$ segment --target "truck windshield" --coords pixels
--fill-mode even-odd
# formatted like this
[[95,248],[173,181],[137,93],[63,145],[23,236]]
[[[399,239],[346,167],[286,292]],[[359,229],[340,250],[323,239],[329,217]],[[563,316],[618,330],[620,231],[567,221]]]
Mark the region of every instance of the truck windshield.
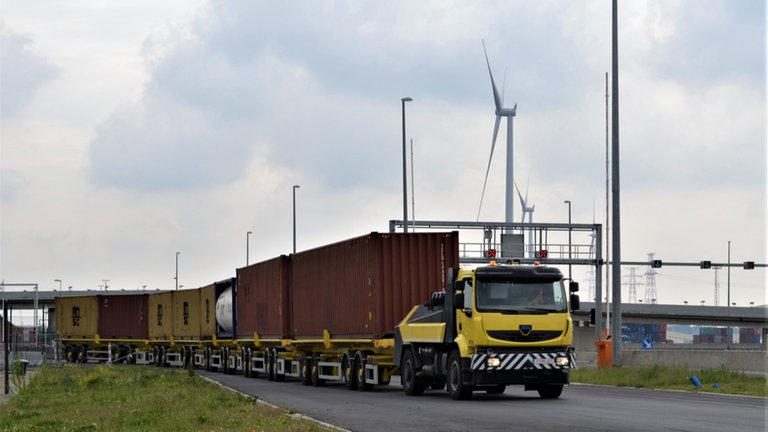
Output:
[[499,279],[490,279],[486,280],[477,280],[476,285],[476,307],[479,312],[533,313],[562,312],[567,311],[565,291],[562,281],[518,280],[514,281]]

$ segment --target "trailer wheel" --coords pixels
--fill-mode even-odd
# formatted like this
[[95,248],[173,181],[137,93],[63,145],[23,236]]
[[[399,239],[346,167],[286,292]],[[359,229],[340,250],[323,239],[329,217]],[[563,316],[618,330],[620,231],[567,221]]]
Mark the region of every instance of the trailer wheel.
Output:
[[349,353],[345,353],[343,356],[341,366],[342,381],[344,382],[345,386],[348,390],[356,390],[358,387],[357,377],[354,370],[354,360],[350,358]]
[[448,392],[451,398],[455,400],[465,400],[471,398],[472,388],[464,385],[462,378],[461,367],[461,359],[458,351],[455,351],[450,354],[448,365],[448,375],[447,380]]
[[272,350],[268,348],[265,352],[265,357],[267,372],[267,378],[270,382],[275,380],[275,366],[274,359],[272,355]]
[[325,379],[320,378],[320,368],[319,363],[321,359],[319,355],[314,355],[311,362],[311,384],[314,386],[323,386],[325,383]]
[[76,355],[76,361],[79,363],[83,363],[87,362],[87,354],[88,350],[87,346],[83,345],[78,345]]
[[250,376],[250,360],[249,358],[250,348],[243,348],[241,351],[241,356],[243,368],[243,373],[244,377],[249,378]]
[[76,349],[73,345],[69,344],[65,346],[64,353],[64,358],[66,362],[70,363],[74,363],[76,358]]
[[118,344],[116,344],[111,347],[110,353],[111,355],[111,359],[113,363],[119,363],[122,361],[121,350],[121,346]]
[[538,392],[541,398],[546,399],[554,399],[559,398],[561,394],[563,389],[563,385],[543,385],[537,389]]
[[373,386],[372,384],[366,382],[365,371],[366,357],[366,353],[358,351],[355,356],[355,360],[354,364],[355,372],[358,384],[357,389],[360,391],[368,391],[372,390]]
[[300,358],[300,377],[302,385],[308,386],[312,384],[312,365],[311,354],[305,354]]
[[275,380],[277,382],[284,382],[285,380],[285,373],[280,373],[278,369],[279,363],[279,353],[278,349],[274,348],[273,351],[274,366]]
[[415,396],[421,395],[424,393],[425,387],[423,380],[417,376],[416,366],[413,351],[408,349],[404,352],[401,369],[401,379],[403,388],[406,395]]

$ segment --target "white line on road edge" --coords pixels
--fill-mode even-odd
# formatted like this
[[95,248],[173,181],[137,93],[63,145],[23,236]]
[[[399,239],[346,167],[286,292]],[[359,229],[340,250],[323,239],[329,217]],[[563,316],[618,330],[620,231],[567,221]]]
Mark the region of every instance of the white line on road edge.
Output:
[[[299,413],[288,414],[293,418],[294,418],[307,420],[333,430],[341,432],[353,432],[351,431],[322,421]],[[205,376],[197,374],[198,376],[204,379],[232,392],[248,398],[254,397],[230,387]],[[266,405],[274,409],[285,410],[284,408],[261,399],[261,397],[257,397],[255,402]]]

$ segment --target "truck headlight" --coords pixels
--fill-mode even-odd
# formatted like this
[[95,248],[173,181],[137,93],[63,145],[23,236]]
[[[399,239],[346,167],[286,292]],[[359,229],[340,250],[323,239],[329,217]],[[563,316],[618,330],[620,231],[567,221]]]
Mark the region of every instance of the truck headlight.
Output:
[[487,360],[487,367],[499,367],[501,362],[500,363],[500,359],[496,357],[489,357]]
[[564,367],[569,366],[570,360],[567,356],[557,356],[555,360],[555,365]]

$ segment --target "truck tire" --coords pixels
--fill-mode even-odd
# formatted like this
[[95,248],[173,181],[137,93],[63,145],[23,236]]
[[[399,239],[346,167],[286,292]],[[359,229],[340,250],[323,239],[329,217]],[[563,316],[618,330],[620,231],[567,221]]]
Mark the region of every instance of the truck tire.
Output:
[[563,389],[563,385],[561,384],[559,385],[544,385],[538,388],[537,390],[541,398],[546,399],[554,399],[559,398],[561,394]]
[[451,399],[458,400],[463,400],[470,399],[472,394],[472,388],[468,386],[464,385],[462,378],[461,363],[461,358],[457,350],[450,354],[448,363],[447,380],[447,388]]
[[423,380],[419,377],[417,375],[415,360],[414,355],[412,350],[409,349],[404,352],[401,368],[401,379],[403,388],[406,395],[413,396],[423,395],[425,388]]
[[342,379],[345,385],[348,390],[354,390],[358,389],[357,376],[355,373],[354,366],[354,358],[350,358],[349,353],[345,353],[342,359],[341,367]]

